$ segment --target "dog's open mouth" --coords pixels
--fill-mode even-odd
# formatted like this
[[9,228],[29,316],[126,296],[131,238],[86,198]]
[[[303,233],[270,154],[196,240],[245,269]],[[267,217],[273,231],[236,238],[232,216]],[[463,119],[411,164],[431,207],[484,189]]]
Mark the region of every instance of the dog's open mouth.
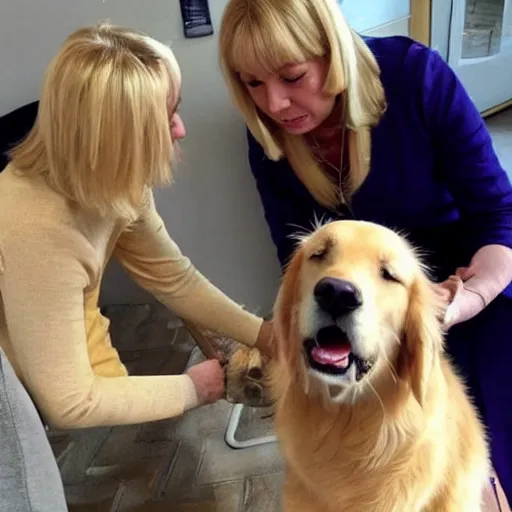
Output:
[[352,365],[356,364],[356,379],[359,380],[370,370],[373,365],[372,361],[363,359],[359,357],[352,352],[350,340],[347,335],[338,327],[333,325],[319,330],[315,339],[309,339],[305,340],[304,345],[305,351],[310,367],[320,372],[335,375],[343,375],[350,369]]

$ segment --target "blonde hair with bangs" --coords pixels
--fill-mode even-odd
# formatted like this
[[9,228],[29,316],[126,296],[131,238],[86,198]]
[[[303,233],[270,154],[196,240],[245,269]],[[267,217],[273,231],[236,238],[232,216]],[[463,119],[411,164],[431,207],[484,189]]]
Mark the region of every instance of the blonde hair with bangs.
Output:
[[[269,159],[276,161],[285,156],[299,178],[317,201],[325,207],[334,208],[341,202],[347,202],[366,178],[370,167],[371,143],[370,130],[379,120],[385,109],[385,98],[377,62],[362,38],[349,28],[335,0],[230,0],[223,13],[220,31],[220,61],[227,85],[236,107],[240,110],[250,131],[263,148]],[[325,56],[330,60],[324,90],[334,96],[342,94],[344,103],[342,124],[348,131],[349,173],[343,191],[339,189],[339,183],[324,172],[302,136],[287,133],[270,120],[259,113],[238,73],[255,67],[275,72],[287,63],[303,61]]]
[[28,137],[10,152],[14,169],[25,175],[45,175],[51,187],[83,208],[105,215],[116,214],[133,219],[142,203],[148,188],[169,183],[172,177],[173,143],[170,130],[169,105],[177,103],[181,78],[179,68],[170,48],[140,32],[103,22],[93,26],[79,29],[68,37],[48,66],[43,83],[36,121]]

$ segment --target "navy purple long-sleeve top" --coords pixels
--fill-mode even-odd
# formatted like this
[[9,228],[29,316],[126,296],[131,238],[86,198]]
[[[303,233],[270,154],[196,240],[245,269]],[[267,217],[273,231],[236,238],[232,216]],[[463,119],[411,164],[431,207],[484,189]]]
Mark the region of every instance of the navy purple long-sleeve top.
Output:
[[[309,231],[315,218],[353,218],[376,222],[406,233],[411,241],[427,252],[427,260],[439,279],[444,279],[459,266],[467,265],[475,252],[484,245],[501,244],[512,248],[512,188],[508,177],[497,158],[487,129],[479,113],[455,74],[438,53],[406,37],[394,36],[382,38],[364,38],[379,64],[388,107],[380,122],[372,131],[372,151],[370,172],[364,183],[352,198],[349,211],[331,211],[318,204],[292,170],[286,159],[274,162],[265,157],[263,150],[252,136],[248,134],[250,164],[263,205],[266,219],[282,266],[286,264],[294,248],[293,234],[302,229]],[[504,292],[512,298],[512,285]]]

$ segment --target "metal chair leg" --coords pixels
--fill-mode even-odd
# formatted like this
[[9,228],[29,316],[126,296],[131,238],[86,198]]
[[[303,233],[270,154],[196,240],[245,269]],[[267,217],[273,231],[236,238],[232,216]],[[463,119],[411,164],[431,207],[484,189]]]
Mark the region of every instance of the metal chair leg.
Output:
[[256,446],[276,442],[277,440],[275,435],[259,437],[242,441],[238,441],[235,436],[237,431],[242,412],[243,412],[244,404],[235,404],[232,408],[229,421],[225,435],[225,441],[227,445],[234,449],[242,449]]

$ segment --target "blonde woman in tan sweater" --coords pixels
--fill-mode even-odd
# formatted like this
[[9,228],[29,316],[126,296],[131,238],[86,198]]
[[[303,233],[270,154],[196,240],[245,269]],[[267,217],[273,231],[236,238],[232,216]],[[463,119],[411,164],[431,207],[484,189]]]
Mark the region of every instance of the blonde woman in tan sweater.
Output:
[[174,376],[129,376],[110,340],[107,320],[100,314],[97,303],[103,271],[111,256],[117,258],[134,280],[179,315],[245,344],[266,350],[270,330],[269,325],[237,305],[200,274],[170,238],[153,202],[152,188],[171,182],[175,143],[186,134],[178,111],[181,83],[180,70],[170,48],[137,31],[101,24],[79,30],[67,39],[48,68],[42,89],[37,120],[29,136],[10,153],[11,161],[0,177],[0,346],[48,424],[63,429],[144,422],[176,416],[193,407],[217,400],[224,392],[224,373],[218,361],[208,361],[191,368],[186,374]]

